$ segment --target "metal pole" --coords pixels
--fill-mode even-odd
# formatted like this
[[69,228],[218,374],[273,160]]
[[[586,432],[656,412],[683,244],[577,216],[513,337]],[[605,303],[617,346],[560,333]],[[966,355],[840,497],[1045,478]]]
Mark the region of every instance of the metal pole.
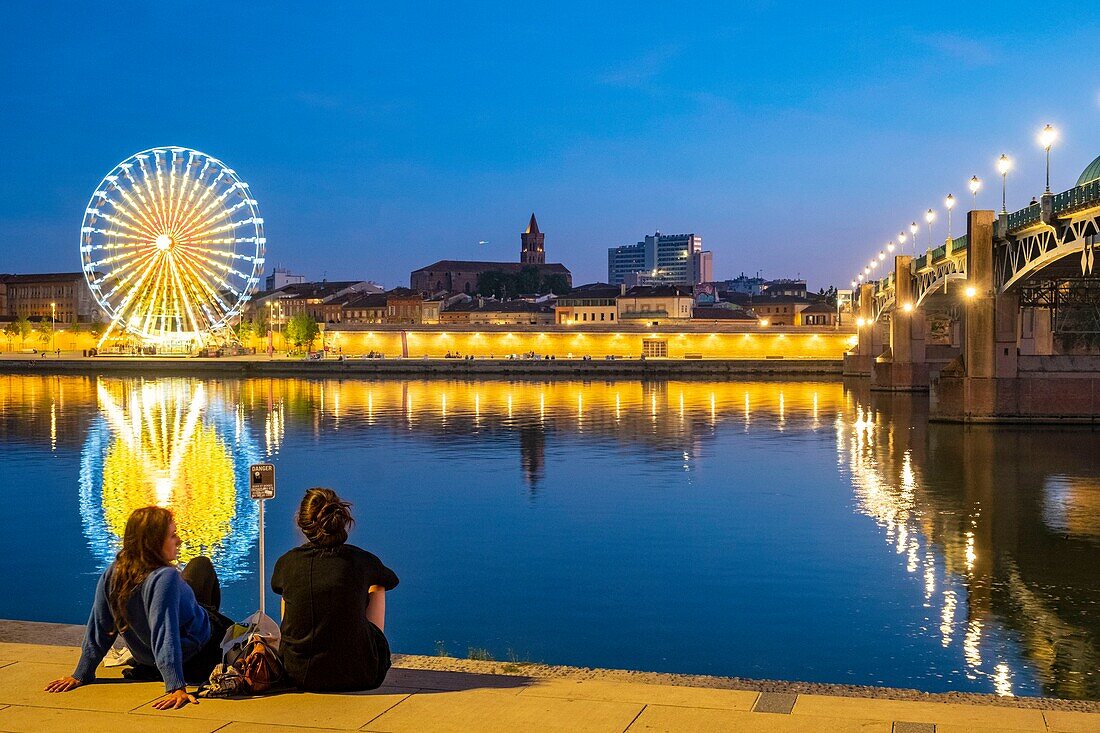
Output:
[[259,551],[259,561],[258,565],[259,571],[259,612],[261,615],[265,614],[265,602],[266,590],[264,528],[264,499],[259,499],[259,539],[258,543]]
[[1003,183],[1002,184],[1002,213],[1007,213],[1006,202],[1007,173],[1002,174]]
[[1046,192],[1048,193],[1051,191],[1050,186],[1050,147],[1046,147]]

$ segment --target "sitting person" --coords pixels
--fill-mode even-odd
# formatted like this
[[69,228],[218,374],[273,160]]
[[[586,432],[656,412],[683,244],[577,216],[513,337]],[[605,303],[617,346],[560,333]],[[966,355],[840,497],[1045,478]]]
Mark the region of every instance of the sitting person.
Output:
[[384,633],[385,611],[385,592],[398,586],[398,577],[374,555],[346,542],[349,528],[353,523],[349,505],[329,488],[309,488],[301,502],[295,521],[308,542],[287,552],[275,564],[271,582],[273,591],[283,597],[280,651],[288,677],[299,689],[318,692],[368,690],[381,686],[390,667],[390,649]]
[[220,642],[232,621],[219,614],[220,586],[210,559],[199,556],[188,562],[182,574],[175,565],[181,544],[172,512],[157,505],[136,509],[127,520],[122,546],[114,562],[99,577],[78,664],[72,676],[53,680],[45,689],[49,692],[65,692],[94,681],[96,669],[120,633],[136,664],[123,674],[131,679],[164,680],[166,693],[152,705],[158,710],[178,708],[197,701],[186,689],[186,683],[204,683],[222,656]]

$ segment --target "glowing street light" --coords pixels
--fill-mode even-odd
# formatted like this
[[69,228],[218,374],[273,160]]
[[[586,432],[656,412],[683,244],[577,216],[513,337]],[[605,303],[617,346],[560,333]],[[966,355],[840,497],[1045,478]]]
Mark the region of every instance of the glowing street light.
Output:
[[904,231],[900,231],[898,235],[898,242],[900,247],[904,250],[904,246],[907,239],[907,235]]
[[857,277],[858,282],[862,282],[865,276],[864,273],[859,273]]
[[1045,192],[1050,194],[1050,152],[1053,145],[1057,138],[1057,131],[1048,123],[1039,134],[1038,139],[1040,144],[1044,149],[1046,153],[1046,185]]
[[51,313],[51,330],[50,334],[51,346],[51,351],[53,351],[55,347],[55,335],[56,313],[56,303],[52,302],[50,303]]
[[907,313],[911,313],[914,309],[914,305],[910,302],[903,303],[903,311]]
[[982,181],[974,174],[969,181],[968,184],[969,189],[973,197],[975,206],[976,206],[976,198],[978,193],[982,186]]
[[862,317],[857,319],[856,324],[858,328],[863,328],[866,324],[866,320]]
[[917,238],[919,227],[915,221],[910,224],[909,230],[911,234],[913,241],[913,246],[915,254],[918,250],[917,245]]
[[947,238],[948,240],[952,239],[952,211],[955,206],[956,201],[952,194],[948,194],[944,203],[948,213],[948,225]]
[[1002,177],[1002,213],[1007,213],[1006,202],[1006,197],[1007,175],[1012,166],[1012,160],[1003,152],[997,162],[997,168],[998,172]]
[[857,284],[856,280],[852,280],[850,284],[851,288],[856,288]]
[[892,240],[887,243],[886,248],[889,253],[893,253],[895,250],[895,244]]
[[925,214],[925,219],[928,227],[929,239],[929,247],[932,242],[932,223],[935,219],[936,215],[933,209],[929,208]]
[[885,260],[886,255],[885,252],[881,251],[878,255],[878,258],[880,262]]
[[966,298],[974,298],[977,292],[975,287],[971,286],[967,286],[965,290]]

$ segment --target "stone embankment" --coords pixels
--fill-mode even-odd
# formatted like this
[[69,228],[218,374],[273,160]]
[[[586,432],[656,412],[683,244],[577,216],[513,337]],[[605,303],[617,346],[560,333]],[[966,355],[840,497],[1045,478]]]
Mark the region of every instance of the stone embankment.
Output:
[[436,657],[398,655],[384,685],[375,691],[345,695],[286,692],[245,699],[205,700],[177,711],[156,711],[150,706],[163,692],[163,683],[122,682],[118,668],[101,668],[97,673],[102,682],[59,695],[43,692],[46,682],[71,672],[79,656],[80,627],[0,620],[0,731],[138,731],[308,733],[347,731],[401,732],[552,731],[615,733],[713,731],[828,731],[832,733],[987,733],[1013,731],[1076,733],[1100,730],[1100,703],[1033,698],[1006,698],[987,695],[933,695],[907,690],[559,667],[540,664],[488,662]]

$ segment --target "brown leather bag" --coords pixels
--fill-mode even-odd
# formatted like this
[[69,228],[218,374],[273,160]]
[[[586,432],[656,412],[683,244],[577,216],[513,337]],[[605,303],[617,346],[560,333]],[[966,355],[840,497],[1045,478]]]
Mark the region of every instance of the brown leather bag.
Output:
[[244,680],[242,694],[256,694],[268,691],[279,684],[284,678],[285,672],[281,659],[271,646],[257,635],[253,635],[249,640],[246,648],[246,652],[239,657],[233,666],[239,670]]
[[245,642],[236,644],[225,654],[225,661],[214,669],[210,676],[209,682],[198,691],[199,697],[229,697],[243,695],[261,694],[278,686],[285,679],[285,670],[281,660],[274,648],[258,634],[252,634]]

